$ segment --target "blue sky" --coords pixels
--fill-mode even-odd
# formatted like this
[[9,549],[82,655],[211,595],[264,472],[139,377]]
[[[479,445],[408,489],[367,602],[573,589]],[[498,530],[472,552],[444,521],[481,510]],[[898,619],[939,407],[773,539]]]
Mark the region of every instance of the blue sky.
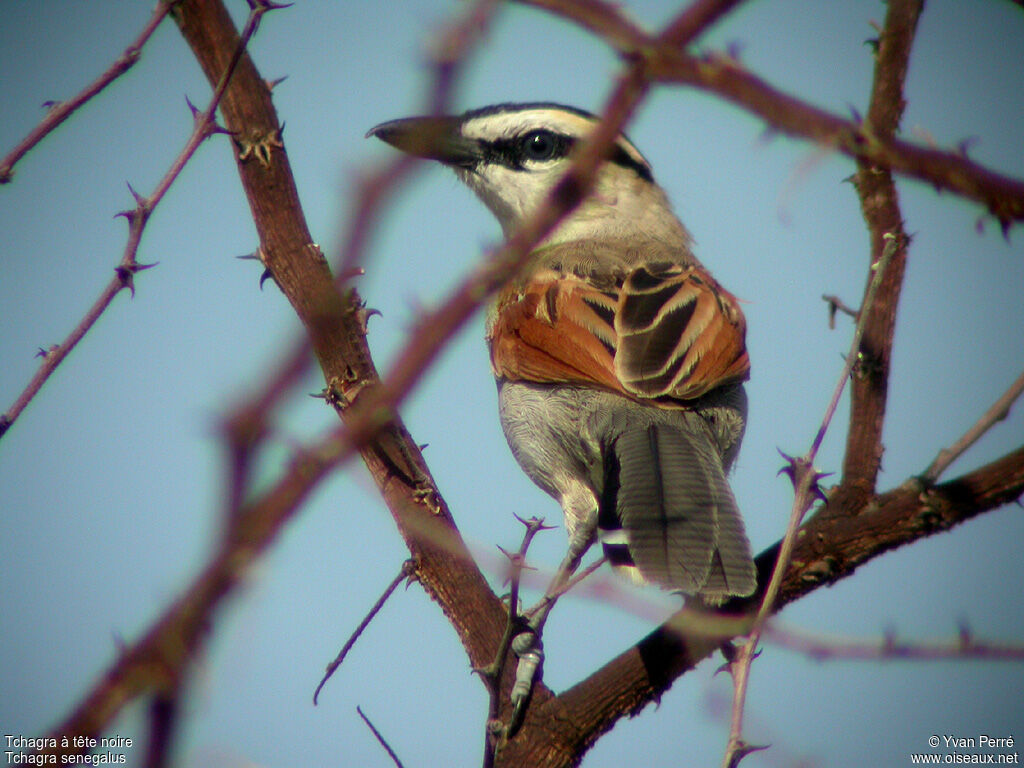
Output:
[[[118,638],[136,638],[206,559],[219,529],[224,463],[217,432],[218,415],[258,383],[301,330],[286,301],[270,283],[258,290],[259,267],[234,258],[258,245],[225,138],[203,146],[150,221],[139,258],[160,265],[140,275],[135,299],[121,295],[0,443],[0,691],[0,732],[39,735],[60,719],[116,655]],[[486,701],[451,628],[417,586],[396,594],[312,708],[310,697],[324,667],[399,567],[407,552],[364,470],[355,465],[326,482],[217,619],[214,641],[194,672],[177,755],[182,766],[390,765],[354,711],[359,703],[409,765],[478,765]],[[864,284],[868,239],[849,177],[853,164],[804,143],[766,136],[761,122],[700,92],[657,88],[628,129],[697,241],[697,255],[745,305],[753,370],[747,436],[732,481],[756,551],[780,538],[792,498],[776,451],[803,452],[813,438],[849,344],[849,323],[829,331],[821,293],[834,293],[856,306]],[[64,338],[107,282],[124,246],[126,225],[112,215],[132,205],[125,181],[146,195],[164,173],[192,129],[185,96],[204,105],[210,90],[174,26],[159,29],[136,68],[24,158],[0,193],[0,407],[7,408],[33,373],[36,350]],[[899,182],[900,202],[912,243],[898,324],[881,488],[896,486],[959,437],[1024,368],[1024,262],[1018,229],[1007,243],[990,219],[978,233],[979,208],[916,183]],[[356,175],[389,159],[390,149],[362,135],[383,120],[422,112],[430,80],[425,54],[438,29],[462,6],[438,0],[387,4],[301,1],[266,18],[250,49],[264,77],[289,76],[274,95],[310,229],[328,251],[339,240]],[[1024,737],[1022,666],[981,662],[818,663],[771,645],[753,669],[746,736],[775,745],[743,765],[905,765],[933,733]],[[946,639],[966,620],[983,639],[1021,641],[1020,507],[1008,507],[877,560],[784,611],[781,620],[814,633]],[[1024,93],[1015,82],[1024,54],[1024,14],[1011,3],[931,0],[923,14],[908,79],[904,135],[946,147],[973,136],[972,157],[1004,173],[1024,177]],[[516,546],[522,533],[512,514],[561,517],[556,505],[521,474],[503,441],[478,317],[441,358],[402,412],[466,538],[478,553]],[[383,371],[421,308],[435,303],[501,237],[496,223],[449,172],[425,165],[402,193],[373,241],[358,288],[382,316],[370,321],[370,345]],[[880,2],[761,1],[745,4],[706,40],[711,48],[738,42],[745,66],[812,103],[839,113],[865,112],[872,71],[869,22],[885,18]],[[113,60],[149,18],[149,3],[88,1],[35,3],[8,0],[0,32],[0,152],[12,147],[40,118],[42,101],[71,96]],[[459,109],[503,101],[554,100],[597,111],[619,64],[603,43],[539,11],[511,6],[503,10],[456,92]],[[633,721],[622,722],[587,755],[584,766],[716,764],[726,740],[729,684],[708,662]],[[560,691],[650,631],[652,618],[584,599],[562,603],[548,624],[546,681]],[[272,478],[295,444],[334,425],[334,414],[311,397],[323,385],[312,374],[278,419],[263,471]],[[1021,444],[1024,408],[1019,407],[949,470],[952,478]],[[837,471],[844,441],[845,402],[817,462],[823,471]],[[561,529],[541,536],[530,555],[538,565],[553,568],[565,547]],[[653,26],[672,16],[673,3],[624,3],[639,22]],[[141,737],[138,706],[118,719],[111,733]],[[246,5],[230,4],[240,24]]]

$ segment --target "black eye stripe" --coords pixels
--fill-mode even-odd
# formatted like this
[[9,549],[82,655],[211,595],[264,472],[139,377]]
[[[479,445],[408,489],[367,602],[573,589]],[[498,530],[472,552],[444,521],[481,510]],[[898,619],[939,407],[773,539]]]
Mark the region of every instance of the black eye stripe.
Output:
[[[526,152],[526,141],[537,135],[542,134],[555,142],[555,146],[545,161],[553,161],[567,156],[577,141],[576,137],[543,130],[535,130],[519,136],[486,141],[481,140],[480,144],[483,154],[483,163],[498,163],[514,170],[525,170],[525,161],[533,159]],[[631,155],[621,145],[615,144],[608,161],[622,167],[632,169],[641,178],[649,182],[654,180],[648,166]]]
[[551,142],[551,150],[545,160],[554,160],[567,156],[575,142],[575,138],[564,134],[560,134],[549,131],[535,130],[519,136],[480,142],[484,152],[484,162],[497,162],[509,168],[516,170],[525,170],[524,163],[528,160],[536,160],[529,155],[529,141],[535,137],[542,137]]

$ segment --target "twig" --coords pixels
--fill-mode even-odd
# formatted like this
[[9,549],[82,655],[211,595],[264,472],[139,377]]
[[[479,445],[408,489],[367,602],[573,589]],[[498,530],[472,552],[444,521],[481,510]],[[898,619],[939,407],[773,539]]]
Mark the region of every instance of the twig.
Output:
[[369,719],[357,705],[357,712],[367,726],[371,731],[378,742],[385,750],[391,759],[398,768],[404,768],[402,763],[395,753],[380,733]]
[[976,423],[950,447],[942,449],[920,477],[927,484],[933,484],[952,463],[970,447],[995,424],[1008,416],[1011,407],[1024,391],[1024,371],[990,408],[986,410]]
[[[896,237],[900,246],[892,258],[876,298],[868,310],[862,347],[866,359],[850,389],[850,416],[841,476],[841,493],[853,494],[865,500],[875,492],[883,453],[882,438],[889,390],[888,386],[896,318],[905,272],[907,250],[910,240],[905,231],[892,169],[870,157],[857,156],[857,172],[852,176],[863,218],[870,234],[870,263],[875,263],[890,244],[887,238]],[[878,142],[892,141],[898,132],[904,109],[903,87],[916,28],[924,0],[892,0],[888,5],[884,26],[879,32],[872,85],[867,113],[861,125],[864,132]]]
[[607,560],[606,556],[602,556],[576,574],[563,585],[549,593],[544,595],[537,605],[534,606],[524,615],[531,616],[544,608],[550,603],[558,599],[571,590],[601,567]]
[[845,304],[837,295],[826,294],[821,297],[828,304],[829,312],[829,329],[835,329],[835,319],[837,312],[843,312],[856,320],[858,312]]
[[523,539],[517,552],[511,553],[501,550],[508,560],[509,571],[508,578],[510,589],[508,597],[508,612],[503,634],[492,661],[488,666],[478,670],[488,690],[489,698],[488,716],[485,729],[483,768],[492,768],[498,747],[506,735],[506,729],[500,721],[501,697],[501,683],[513,637],[524,628],[519,609],[519,594],[521,574],[526,567],[526,556],[533,539],[541,530],[550,530],[542,518],[532,517],[526,520],[515,516],[525,527]]
[[139,264],[136,259],[143,233],[150,216],[203,141],[219,131],[214,116],[226,88],[246,45],[258,26],[260,18],[271,6],[256,3],[248,18],[240,42],[223,73],[206,109],[200,112],[193,108],[194,128],[186,144],[148,198],[140,196],[129,184],[129,189],[135,199],[136,208],[120,213],[129,221],[129,236],[120,263],[115,269],[115,276],[107,285],[79,323],[61,344],[52,346],[42,355],[43,361],[39,369],[13,404],[0,418],[0,439],[4,435],[52,374],[108,307],[118,293],[127,288],[134,297],[134,274],[156,265]]
[[326,671],[316,688],[313,697],[313,704],[317,706],[319,694],[326,683],[341,664],[355,643],[384,605],[394,591],[403,580],[413,579],[415,575],[415,561],[408,558],[403,564],[398,574],[388,586],[346,642],[334,660],[328,664]]
[[98,78],[70,100],[53,104],[42,121],[12,150],[0,162],[0,184],[9,183],[12,178],[14,165],[29,151],[83,105],[103,90],[112,82],[126,72],[139,60],[143,46],[158,27],[177,0],[160,0],[140,34],[110,66]]
[[677,46],[659,45],[610,6],[602,5],[600,13],[593,12],[586,2],[560,2],[556,0],[518,0],[555,13],[593,31],[624,56],[644,56],[649,77],[659,82],[685,84],[713,93],[759,117],[774,130],[816,142],[848,156],[915,178],[982,204],[1006,228],[1011,222],[1024,220],[1024,181],[1003,175],[970,161],[959,152],[920,147],[873,130],[870,126],[839,117],[786,94],[744,69],[734,56],[720,54],[690,55]]
[[[134,645],[127,648],[53,733],[95,735],[131,700],[161,684],[160,671],[181,669],[192,657],[208,629],[211,615],[241,580],[310,493],[324,477],[382,431],[381,411],[368,407],[352,417],[348,427],[340,424],[329,436],[297,455],[288,469],[272,487],[243,504],[233,516],[219,550],[181,595]],[[234,49],[234,28],[223,6],[212,2],[191,2],[182,29],[210,78]],[[472,581],[473,573],[486,588],[486,582],[472,564],[456,532],[448,529],[456,556],[447,551],[440,566],[436,560],[426,565],[427,571],[462,574],[464,584]],[[375,476],[398,519],[407,509],[403,504],[422,510],[426,506],[415,491],[378,472]],[[359,373],[377,377],[367,353],[360,361],[343,358],[331,362],[343,371],[359,364]],[[341,326],[320,323],[310,334],[329,332],[348,339],[353,313],[350,309]],[[457,616],[466,596],[456,588],[438,599]],[[222,106],[235,122],[245,119],[239,110],[242,94],[235,94]],[[435,508],[424,520],[434,526],[445,524]],[[250,61],[244,68],[244,77],[262,83]],[[262,232],[267,232],[266,204],[256,221]],[[488,618],[491,614],[474,603],[473,616]],[[398,441],[417,449],[407,433],[397,434]],[[244,158],[239,160],[244,181],[251,181]],[[422,554],[432,543],[430,538],[413,547]],[[320,299],[322,285],[303,287]],[[275,397],[273,387],[256,397]],[[372,449],[367,455],[367,464],[378,457]],[[267,168],[260,167],[257,178],[267,177]],[[452,605],[451,596],[455,595],[459,604]],[[430,594],[438,595],[424,582]],[[259,8],[270,7],[260,0]],[[296,360],[289,358],[286,369]]]
[[752,748],[742,739],[742,725],[750,668],[767,619],[772,612],[792,556],[793,547],[804,516],[816,498],[823,498],[818,483],[822,475],[812,466],[834,415],[843,390],[860,355],[860,343],[871,306],[890,260],[898,247],[897,238],[889,237],[885,251],[874,267],[845,363],[818,431],[808,452],[801,458],[787,457],[789,464],[784,469],[793,482],[795,495],[786,532],[782,540],[774,569],[747,639],[737,651],[736,658],[729,663],[734,683],[734,696],[729,737],[722,764],[723,768],[733,768]]
[[929,661],[975,659],[998,661],[1024,661],[1024,646],[994,643],[976,640],[970,631],[962,627],[955,641],[922,643],[898,641],[893,633],[886,632],[879,640],[867,640],[821,636],[778,626],[777,622],[771,622],[766,626],[764,636],[766,640],[787,649],[810,657],[818,661],[835,659],[876,661],[881,660],[916,660]]
[[174,733],[179,721],[182,687],[182,680],[177,680],[166,690],[157,692],[151,699],[149,713],[149,738],[146,755],[146,768],[164,768],[169,765]]

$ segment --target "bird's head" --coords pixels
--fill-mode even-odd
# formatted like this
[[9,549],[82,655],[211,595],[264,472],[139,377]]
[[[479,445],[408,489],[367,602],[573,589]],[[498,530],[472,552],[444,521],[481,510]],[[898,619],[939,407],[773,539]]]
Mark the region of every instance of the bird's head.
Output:
[[[574,108],[548,103],[524,104],[502,104],[466,112],[458,116],[406,118],[383,123],[371,129],[366,136],[374,136],[411,155],[436,160],[452,168],[497,217],[506,236],[545,199],[569,166],[572,149],[591,134],[599,121],[594,115]],[[663,191],[655,184],[649,163],[625,135],[619,135],[600,169],[592,194],[547,237],[548,243],[591,238],[632,238],[640,235],[674,245],[687,246],[689,237],[670,209]]]

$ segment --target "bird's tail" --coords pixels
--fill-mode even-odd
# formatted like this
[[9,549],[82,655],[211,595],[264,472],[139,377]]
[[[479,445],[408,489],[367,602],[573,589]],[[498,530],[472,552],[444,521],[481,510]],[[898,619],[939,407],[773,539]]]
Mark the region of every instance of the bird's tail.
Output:
[[604,485],[599,514],[599,534],[608,562],[638,579],[701,597],[708,603],[719,603],[731,596],[748,596],[756,589],[756,573],[741,518],[723,470],[721,459],[710,435],[702,430],[685,431],[674,425],[656,424],[621,431],[605,451]]

